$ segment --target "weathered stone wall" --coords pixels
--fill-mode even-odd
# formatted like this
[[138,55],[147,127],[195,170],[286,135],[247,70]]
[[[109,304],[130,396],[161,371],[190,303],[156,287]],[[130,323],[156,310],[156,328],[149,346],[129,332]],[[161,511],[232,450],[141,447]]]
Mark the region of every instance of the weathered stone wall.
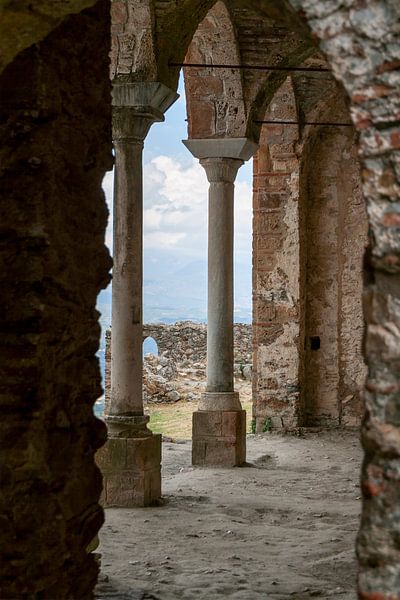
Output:
[[364,411],[360,396],[365,381],[366,371],[361,350],[364,327],[361,302],[363,279],[362,266],[363,256],[367,242],[367,223],[365,209],[361,194],[361,184],[354,132],[349,128],[325,127],[310,135],[302,150],[301,204],[303,204],[305,233],[303,240],[303,248],[305,264],[305,294],[304,371],[303,388],[305,413],[304,422],[309,425],[359,425]]
[[357,546],[359,565],[358,593],[361,600],[398,600],[400,585],[400,524],[398,513],[400,498],[400,403],[399,399],[400,337],[399,333],[400,297],[400,132],[399,128],[400,106],[400,32],[398,26],[400,19],[400,4],[395,0],[382,1],[374,0],[323,3],[319,0],[290,0],[291,4],[305,16],[335,72],[336,78],[342,81],[350,99],[352,118],[359,133],[358,153],[361,163],[362,187],[369,220],[369,247],[365,260],[366,275],[364,283],[364,315],[366,322],[364,344],[368,373],[364,397],[366,408],[362,429],[362,441],[365,452],[362,474],[363,506],[361,525]]
[[[364,412],[360,396],[366,374],[361,351],[363,320],[361,302],[362,280],[362,258],[366,244],[367,222],[360,186],[361,182],[353,128],[318,128],[283,125],[264,125],[258,154],[254,164],[253,282],[254,290],[254,413],[259,431],[269,417],[276,428],[304,425],[358,425]],[[265,120],[297,120],[295,91],[289,78],[275,95]],[[337,121],[342,107],[339,101],[329,109]]]
[[[302,357],[300,293],[299,180],[299,162],[295,151],[299,133],[297,125],[264,125],[261,132],[260,147],[253,164],[254,180],[253,211],[253,306],[254,352],[253,385],[253,413],[256,420],[256,430],[261,432],[266,418],[271,418],[274,427],[289,427],[298,425],[301,414],[300,378]],[[265,116],[265,120],[298,120],[292,81],[289,77],[287,82],[280,88]]]
[[109,87],[108,77],[109,9],[106,1],[101,0],[94,8],[70,17],[41,43],[25,50],[6,68],[0,79],[1,93],[0,254],[1,302],[0,319],[0,380],[1,392],[0,461],[1,467],[0,598],[90,599],[98,571],[94,558],[85,550],[102,524],[103,514],[98,502],[101,489],[101,476],[94,463],[94,452],[105,440],[105,426],[93,416],[92,405],[101,392],[99,367],[96,357],[100,332],[95,304],[98,292],[109,280],[110,259],[104,246],[104,233],[107,215],[101,184],[105,170],[111,166]]
[[[204,324],[200,324],[188,321],[182,321],[171,325],[161,324],[145,324],[143,328],[143,340],[147,337],[153,337],[157,344],[160,353],[167,353],[177,364],[189,361],[196,362],[204,362],[206,358],[207,334],[207,326]],[[252,355],[252,326],[244,324],[234,324],[234,357],[235,363],[241,363],[246,364],[251,363]]]
[[[151,394],[149,390],[154,383],[154,399],[161,400],[165,395],[165,401],[169,401],[168,393],[174,389],[168,385],[178,369],[182,371],[187,370],[189,378],[192,374],[190,370],[194,369],[197,378],[203,376],[205,381],[206,372],[207,326],[189,321],[182,321],[171,325],[163,324],[143,324],[143,341],[150,336],[156,341],[159,355],[166,364],[162,365],[158,360],[155,367],[160,366],[160,374],[167,382],[153,381],[152,371],[154,371],[152,364],[145,365],[144,374],[144,388],[148,398]],[[245,324],[234,324],[234,346],[235,376],[251,378],[252,353],[252,326]],[[111,347],[111,333],[109,329],[106,334],[105,369],[105,413],[107,414],[110,401]],[[159,389],[159,394],[156,389],[157,385]]]

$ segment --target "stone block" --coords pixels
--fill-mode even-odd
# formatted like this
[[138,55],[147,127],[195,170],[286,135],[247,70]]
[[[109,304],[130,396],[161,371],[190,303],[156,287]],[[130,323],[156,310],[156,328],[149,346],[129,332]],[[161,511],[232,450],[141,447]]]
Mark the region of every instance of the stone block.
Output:
[[132,438],[110,438],[102,449],[96,454],[96,461],[103,475],[103,491],[101,500],[103,507],[121,507],[128,508],[149,506],[155,503],[161,496],[161,435],[156,434],[144,437]]
[[239,441],[233,440],[230,441],[225,438],[221,438],[219,439],[214,439],[210,440],[206,443],[205,454],[205,465],[209,465],[225,467],[230,467],[239,466],[245,461],[240,459],[237,450],[241,446]]
[[[192,464],[198,466],[213,466],[230,467],[243,465],[246,460],[246,411],[243,410],[239,411],[200,411],[193,413],[193,433],[192,456]],[[207,423],[211,425],[207,430]],[[215,425],[219,423],[219,430]]]
[[140,472],[154,469],[154,465],[160,465],[161,461],[161,435],[155,433],[153,436],[140,438],[129,438],[126,440],[127,452],[127,466],[134,472]]
[[96,456],[96,461],[102,472],[125,469],[126,468],[127,452],[127,440],[124,438],[109,438],[104,446],[97,451]]
[[199,411],[194,413],[196,422],[196,433],[200,436],[220,436],[222,433],[222,412],[218,411]]
[[238,412],[222,412],[222,437],[231,437],[235,438],[242,437],[246,432],[246,412],[242,410],[239,414],[244,413],[244,420],[241,415],[239,418],[238,416]]

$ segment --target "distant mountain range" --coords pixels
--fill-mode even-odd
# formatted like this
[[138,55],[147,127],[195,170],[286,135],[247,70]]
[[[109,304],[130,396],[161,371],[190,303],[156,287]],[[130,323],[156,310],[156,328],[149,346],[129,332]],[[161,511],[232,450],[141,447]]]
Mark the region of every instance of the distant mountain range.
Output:
[[[198,260],[188,261],[187,257],[180,258],[163,256],[162,260],[157,256],[147,252],[144,273],[144,322],[148,323],[155,322],[172,323],[183,320],[191,320],[197,322],[206,322],[207,308],[207,262]],[[251,267],[240,263],[235,265],[235,311],[234,318],[235,322],[251,323]],[[111,326],[111,285],[100,293],[98,298],[97,307],[101,314],[100,321],[102,328],[102,336],[99,355],[102,373],[104,373],[104,356],[105,346],[104,331]]]

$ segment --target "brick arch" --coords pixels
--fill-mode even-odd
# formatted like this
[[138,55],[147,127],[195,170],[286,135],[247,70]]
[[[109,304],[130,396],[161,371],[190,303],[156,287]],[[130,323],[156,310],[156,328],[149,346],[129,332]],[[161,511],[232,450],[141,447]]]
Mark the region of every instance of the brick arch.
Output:
[[[246,132],[246,113],[244,103],[242,80],[241,72],[236,69],[208,69],[199,67],[184,69],[188,122],[188,137],[193,138],[230,137],[243,137]],[[197,28],[187,52],[185,62],[209,64],[239,64],[240,59],[234,27],[228,8],[223,2],[219,0],[210,10]]]
[[170,62],[181,63],[184,59],[185,55],[198,26],[217,0],[179,0],[160,2],[149,0],[142,2],[137,2],[130,0],[111,0],[112,27],[111,74],[112,79],[122,82],[158,81],[176,91],[178,84],[180,67],[169,67]]

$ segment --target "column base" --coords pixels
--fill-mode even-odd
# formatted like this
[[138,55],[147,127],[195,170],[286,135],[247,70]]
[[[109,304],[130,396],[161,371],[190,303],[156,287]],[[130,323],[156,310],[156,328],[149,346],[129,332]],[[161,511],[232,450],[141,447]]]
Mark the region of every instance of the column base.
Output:
[[140,435],[139,431],[135,437],[109,437],[106,443],[96,454],[96,462],[103,475],[103,490],[100,502],[104,508],[111,507],[129,508],[151,506],[161,498],[161,434],[152,434],[147,430],[148,435]]
[[202,393],[198,408],[199,411],[220,411],[224,412],[237,411],[243,410],[239,398],[239,393],[234,391],[224,392],[211,392],[207,391]]
[[193,414],[192,423],[193,431],[192,454],[192,464],[196,466],[210,466],[231,467],[244,465],[246,461],[246,410],[224,411],[209,411],[199,410]]

